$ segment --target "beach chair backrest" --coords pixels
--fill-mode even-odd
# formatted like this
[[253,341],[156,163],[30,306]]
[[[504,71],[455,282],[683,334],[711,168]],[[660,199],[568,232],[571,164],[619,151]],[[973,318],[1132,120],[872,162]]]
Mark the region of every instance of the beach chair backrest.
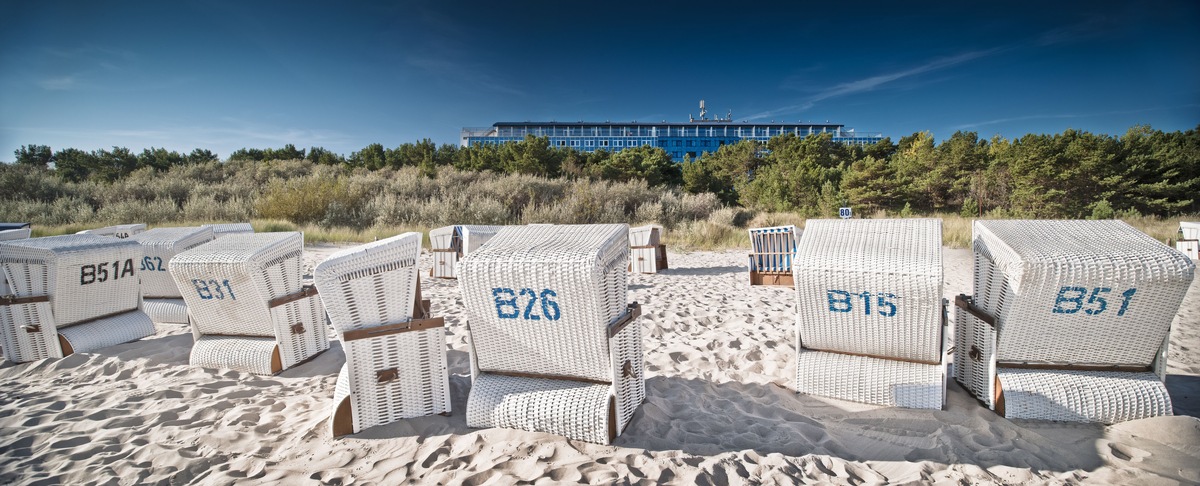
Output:
[[[30,228],[26,227],[22,228],[18,228],[5,230],[0,230],[0,242],[12,240],[23,239],[29,238],[31,233]],[[0,269],[0,296],[8,295],[10,294],[6,278],[2,269]]]
[[643,226],[630,228],[629,235],[629,243],[631,247],[656,246],[660,244],[661,234],[661,227],[654,225]]
[[1183,240],[1200,240],[1200,222],[1180,222],[1180,234]]
[[974,223],[973,245],[975,256],[974,303],[997,319],[996,360],[1005,362],[1080,365],[1115,365],[1150,366],[1167,337],[1176,312],[1194,276],[1195,264],[1185,256],[1121,221],[1055,221],[981,220]]
[[88,230],[81,231],[76,234],[87,234],[103,236],[110,236],[122,239],[125,239],[142,232],[146,230],[146,224],[123,224]]
[[168,298],[177,299],[183,297],[169,270],[169,261],[177,254],[204,244],[214,239],[212,229],[204,227],[177,227],[175,228],[155,228],[135,235],[130,238],[143,246],[144,255],[138,266],[143,297],[163,299]]
[[415,293],[417,289],[417,268],[421,247],[421,233],[410,232],[336,252],[318,265],[314,271],[314,280],[333,326],[339,333],[387,324],[405,322],[412,319]]
[[756,254],[751,260],[752,270],[772,272],[790,272],[792,259],[795,252],[798,239],[798,232],[793,224],[784,226],[748,229],[752,247],[752,253]]
[[139,308],[140,302],[138,263],[142,260],[143,250],[139,243],[103,236],[79,234],[6,241],[0,244],[0,264],[11,293],[18,297],[49,296],[55,324],[60,329],[74,324]]
[[256,336],[275,336],[270,309],[271,300],[295,294],[301,290],[303,274],[303,235],[298,232],[279,232],[229,235],[176,255],[169,263],[170,271],[193,317],[195,329],[201,334]]
[[613,370],[608,325],[615,322],[626,310],[628,286],[628,226],[621,224],[600,225],[550,225],[505,227],[482,248],[465,257],[459,264],[459,283],[469,320],[477,368],[486,372],[536,374],[611,383]]
[[850,219],[846,220],[807,220],[805,234],[797,249],[793,266],[798,299],[798,325],[805,348],[934,364],[941,363],[942,337],[942,221],[935,219]]
[[463,255],[469,254],[477,250],[498,233],[504,226],[496,225],[463,225],[459,227],[460,238],[462,243],[461,248]]
[[204,224],[202,227],[211,229],[214,238],[217,238],[233,234],[246,233],[254,233],[254,229],[250,223],[217,223],[215,224]]

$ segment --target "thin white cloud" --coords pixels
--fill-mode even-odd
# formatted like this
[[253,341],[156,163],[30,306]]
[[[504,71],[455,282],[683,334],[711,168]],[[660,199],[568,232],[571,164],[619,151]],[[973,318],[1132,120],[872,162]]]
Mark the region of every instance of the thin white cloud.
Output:
[[842,97],[875,90],[900,80],[931,72],[946,69],[967,62],[994,54],[1006,48],[994,48],[985,50],[967,52],[952,56],[934,59],[915,67],[889,73],[882,74],[840,84],[826,88],[804,99],[800,103],[751,115],[746,119],[753,120],[774,117],[786,114],[809,110],[817,103],[828,99]]
[[76,76],[71,75],[69,76],[61,76],[48,78],[37,81],[37,83],[42,89],[50,91],[64,91],[74,89],[78,87],[78,81]]
[[1118,110],[1101,112],[1083,113],[1035,114],[1001,118],[958,125],[951,128],[957,130],[963,130],[992,125],[1023,121],[1039,120],[1089,118],[1105,116],[1138,114],[1159,111],[1200,107],[1200,104],[1184,104],[1175,106],[1161,107],[1154,107],[1131,110]]

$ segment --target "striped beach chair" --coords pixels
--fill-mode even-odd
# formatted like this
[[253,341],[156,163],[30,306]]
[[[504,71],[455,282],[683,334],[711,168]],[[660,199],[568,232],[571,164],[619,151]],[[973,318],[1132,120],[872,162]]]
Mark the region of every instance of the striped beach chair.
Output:
[[110,236],[122,239],[125,239],[142,232],[146,230],[146,224],[123,224],[81,231],[76,234],[88,234],[102,236]]
[[468,254],[478,249],[500,230],[504,226],[480,225],[456,225],[438,228],[430,231],[429,236],[434,260],[430,275],[439,278],[456,278],[456,271],[455,267],[458,261]]
[[1164,381],[1171,324],[1194,277],[1195,264],[1183,255],[1121,221],[975,221],[973,229],[974,269],[974,295],[956,297],[955,378],[980,401],[1004,417],[1064,421],[1113,423],[1173,413]]
[[628,227],[624,225],[546,225],[505,227],[485,247],[461,260],[459,285],[469,320],[473,385],[467,402],[467,425],[473,427],[503,427],[550,433],[606,445],[622,432],[645,397],[643,352],[640,326],[634,321],[641,311],[636,303],[628,304]]
[[808,220],[793,263],[797,298],[797,355],[796,388],[798,392],[872,404],[913,408],[941,409],[946,397],[945,306],[942,296],[941,220],[931,219]]
[[194,341],[190,359],[192,365],[208,368],[226,368],[270,376],[320,354],[329,347],[325,312],[314,287],[303,283],[303,235],[297,232],[228,235],[175,255],[169,263],[170,272],[180,290],[191,316]]
[[0,242],[0,268],[8,282],[9,294],[0,298],[0,341],[8,359],[20,363],[51,357],[60,358],[76,352],[86,352],[143,338],[155,334],[154,325],[142,311],[137,266],[143,255],[142,247],[135,242],[94,235],[66,235]]
[[766,285],[793,286],[792,262],[797,246],[800,234],[792,224],[784,226],[748,229],[753,252],[749,253],[749,275],[750,285]]
[[629,234],[631,271],[638,273],[657,273],[661,270],[667,269],[668,265],[665,244],[661,244],[661,234],[662,228],[656,225],[639,226],[630,229]]
[[138,262],[144,310],[156,324],[177,324],[188,325],[190,322],[185,302],[178,286],[169,271],[169,262],[177,253],[197,247],[214,239],[212,229],[205,227],[174,227],[172,228],[156,228],[131,236],[130,240],[135,241],[143,246],[144,254],[142,260]]
[[1186,255],[1193,260],[1200,259],[1200,222],[1180,222],[1179,238],[1175,242],[1175,248]]
[[341,436],[402,419],[434,414],[448,414],[451,409],[444,318],[429,318],[429,300],[421,301],[417,266],[420,254],[422,234],[411,232],[334,253],[314,268],[314,279],[333,326],[342,342],[347,359],[337,379],[331,423],[334,436]]

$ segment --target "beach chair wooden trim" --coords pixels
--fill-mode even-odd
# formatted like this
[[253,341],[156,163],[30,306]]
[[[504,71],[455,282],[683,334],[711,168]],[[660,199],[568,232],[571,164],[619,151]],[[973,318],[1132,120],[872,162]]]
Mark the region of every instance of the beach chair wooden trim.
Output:
[[59,333],[57,336],[60,347],[63,357],[69,356],[74,353],[74,349],[66,338],[66,337]]
[[334,438],[352,434],[354,433],[353,417],[351,401],[351,397],[347,395],[338,403],[332,418],[332,434]]
[[916,364],[931,365],[940,365],[941,361],[928,361],[908,359],[877,355],[860,353],[856,353],[834,350],[816,348],[805,346],[800,346],[803,350],[838,354],[852,356],[878,359],[882,360],[893,361]]
[[342,341],[353,341],[378,337],[400,333],[418,331],[440,327],[445,327],[444,317],[438,317],[426,319],[416,319],[408,321],[343,332]]
[[26,297],[18,297],[11,295],[6,296],[0,296],[0,306],[6,306],[26,304],[32,303],[49,302],[50,300],[49,295]]
[[302,286],[301,290],[295,293],[275,298],[268,301],[268,308],[274,308],[304,299],[313,296],[318,295],[318,291],[315,285],[310,284]]
[[486,373],[492,375],[497,375],[521,378],[533,378],[572,382],[577,382],[610,386],[613,384],[611,380],[598,380],[580,377],[545,374],[508,371],[487,371]]
[[627,306],[627,312],[616,321],[608,326],[608,337],[613,338],[623,330],[628,324],[641,315],[641,307],[639,303],[633,302]]
[[997,320],[983,309],[975,305],[972,297],[962,294],[955,296],[955,305],[964,310],[976,318],[986,323],[995,329]]

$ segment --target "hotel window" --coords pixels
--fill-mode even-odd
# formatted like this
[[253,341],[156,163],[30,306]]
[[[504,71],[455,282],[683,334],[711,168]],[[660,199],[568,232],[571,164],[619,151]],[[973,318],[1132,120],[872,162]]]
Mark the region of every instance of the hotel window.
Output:
[[607,140],[600,140],[599,142],[599,146],[604,147],[610,146],[609,145],[609,141]]
[[653,144],[651,140],[643,140],[642,143],[642,145],[652,146]]
[[570,146],[574,147],[578,147],[579,145],[579,141],[577,140],[573,140],[570,142]]
[[564,140],[558,140],[557,142],[557,146],[563,147],[561,146],[566,146],[566,141]]
[[674,146],[678,147],[682,145],[682,142],[679,140],[675,140],[674,142]]
[[585,142],[584,142],[586,147],[593,147],[594,145],[594,140],[585,140]]
[[622,147],[623,145],[623,141],[621,140],[615,140],[614,142],[614,146],[617,147]]
[[693,140],[689,140],[686,142],[686,146],[690,147],[694,146],[694,142],[695,143]]

